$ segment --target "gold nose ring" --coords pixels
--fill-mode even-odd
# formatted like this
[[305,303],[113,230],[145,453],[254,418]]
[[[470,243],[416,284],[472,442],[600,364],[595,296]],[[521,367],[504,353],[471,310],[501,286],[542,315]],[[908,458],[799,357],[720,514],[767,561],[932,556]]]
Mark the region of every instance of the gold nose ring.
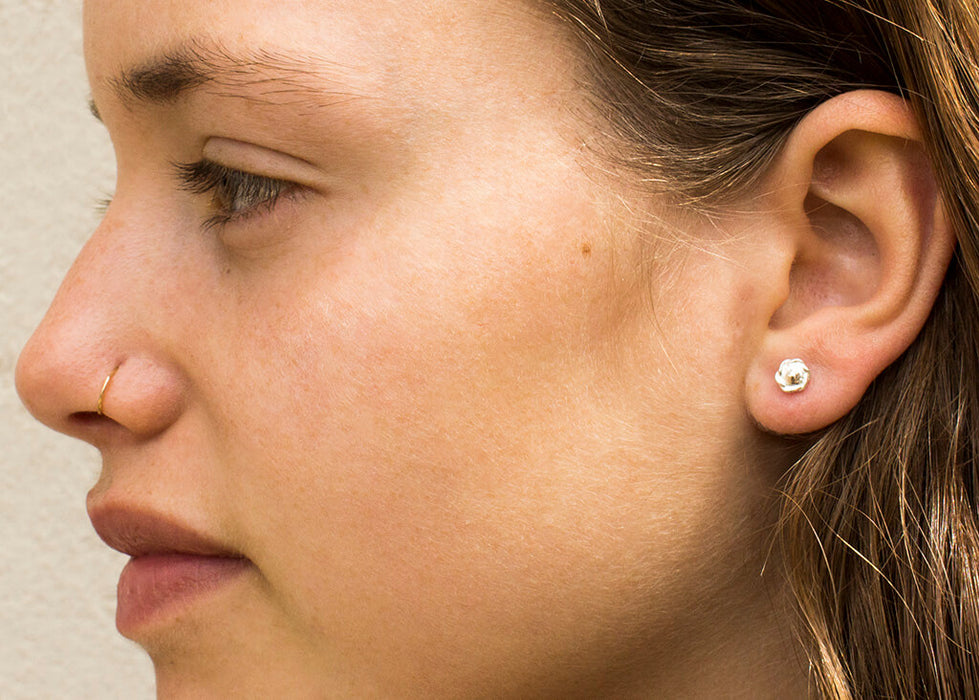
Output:
[[104,398],[108,388],[119,367],[117,366],[106,378],[102,386],[97,402],[96,411],[97,415],[104,416],[103,407]]

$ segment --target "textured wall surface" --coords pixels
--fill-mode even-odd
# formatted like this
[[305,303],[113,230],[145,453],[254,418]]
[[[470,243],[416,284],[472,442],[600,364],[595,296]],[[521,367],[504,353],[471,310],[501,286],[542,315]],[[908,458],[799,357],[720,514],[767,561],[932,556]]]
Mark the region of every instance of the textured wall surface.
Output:
[[95,222],[94,203],[113,186],[112,151],[103,130],[86,110],[87,88],[81,54],[80,0],[0,0],[0,205],[0,544],[0,699],[9,700],[48,698],[154,698],[152,665],[140,650],[119,636],[114,628],[115,582],[124,560],[98,541],[84,511],[84,494],[96,478],[99,462],[96,450],[58,435],[37,424],[20,405],[12,384],[17,353],[42,315],[59,282]]

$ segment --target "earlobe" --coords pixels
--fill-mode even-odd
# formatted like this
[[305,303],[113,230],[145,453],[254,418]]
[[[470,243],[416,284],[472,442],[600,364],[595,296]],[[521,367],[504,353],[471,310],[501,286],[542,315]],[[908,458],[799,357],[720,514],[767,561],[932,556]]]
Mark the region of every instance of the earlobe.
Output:
[[[956,242],[944,215],[936,182],[912,113],[904,101],[888,92],[862,91],[842,95],[821,105],[800,122],[788,140],[766,184],[779,236],[791,240],[792,264],[773,264],[772,269],[780,271],[765,283],[788,292],[772,303],[758,335],[760,339],[746,376],[746,400],[750,414],[763,428],[780,433],[806,433],[819,430],[845,415],[856,405],[873,379],[909,347],[927,319],[947,269]],[[806,364],[809,374],[804,390],[787,392],[775,378],[782,361],[797,358]]]

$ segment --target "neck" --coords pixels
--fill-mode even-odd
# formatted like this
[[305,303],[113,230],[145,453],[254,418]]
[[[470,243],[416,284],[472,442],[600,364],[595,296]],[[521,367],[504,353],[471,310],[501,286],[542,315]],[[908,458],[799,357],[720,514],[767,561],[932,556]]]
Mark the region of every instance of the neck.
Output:
[[604,696],[624,699],[646,697],[693,698],[743,698],[748,699],[815,698],[816,694],[810,682],[805,652],[795,632],[795,615],[786,586],[771,575],[755,576],[754,589],[742,597],[733,595],[729,600],[740,600],[739,605],[717,605],[701,611],[697,621],[685,622],[663,643],[656,644],[655,656],[634,677],[622,676],[624,683],[613,688]]

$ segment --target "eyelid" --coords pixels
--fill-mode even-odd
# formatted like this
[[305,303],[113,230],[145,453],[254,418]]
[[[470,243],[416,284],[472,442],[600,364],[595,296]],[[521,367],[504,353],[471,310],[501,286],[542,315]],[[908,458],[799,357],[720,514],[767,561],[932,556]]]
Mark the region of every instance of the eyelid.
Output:
[[219,136],[212,136],[206,141],[201,152],[201,158],[225,165],[231,168],[251,173],[259,173],[270,178],[292,182],[315,189],[323,182],[323,174],[317,166],[297,155],[267,148],[257,144]]

